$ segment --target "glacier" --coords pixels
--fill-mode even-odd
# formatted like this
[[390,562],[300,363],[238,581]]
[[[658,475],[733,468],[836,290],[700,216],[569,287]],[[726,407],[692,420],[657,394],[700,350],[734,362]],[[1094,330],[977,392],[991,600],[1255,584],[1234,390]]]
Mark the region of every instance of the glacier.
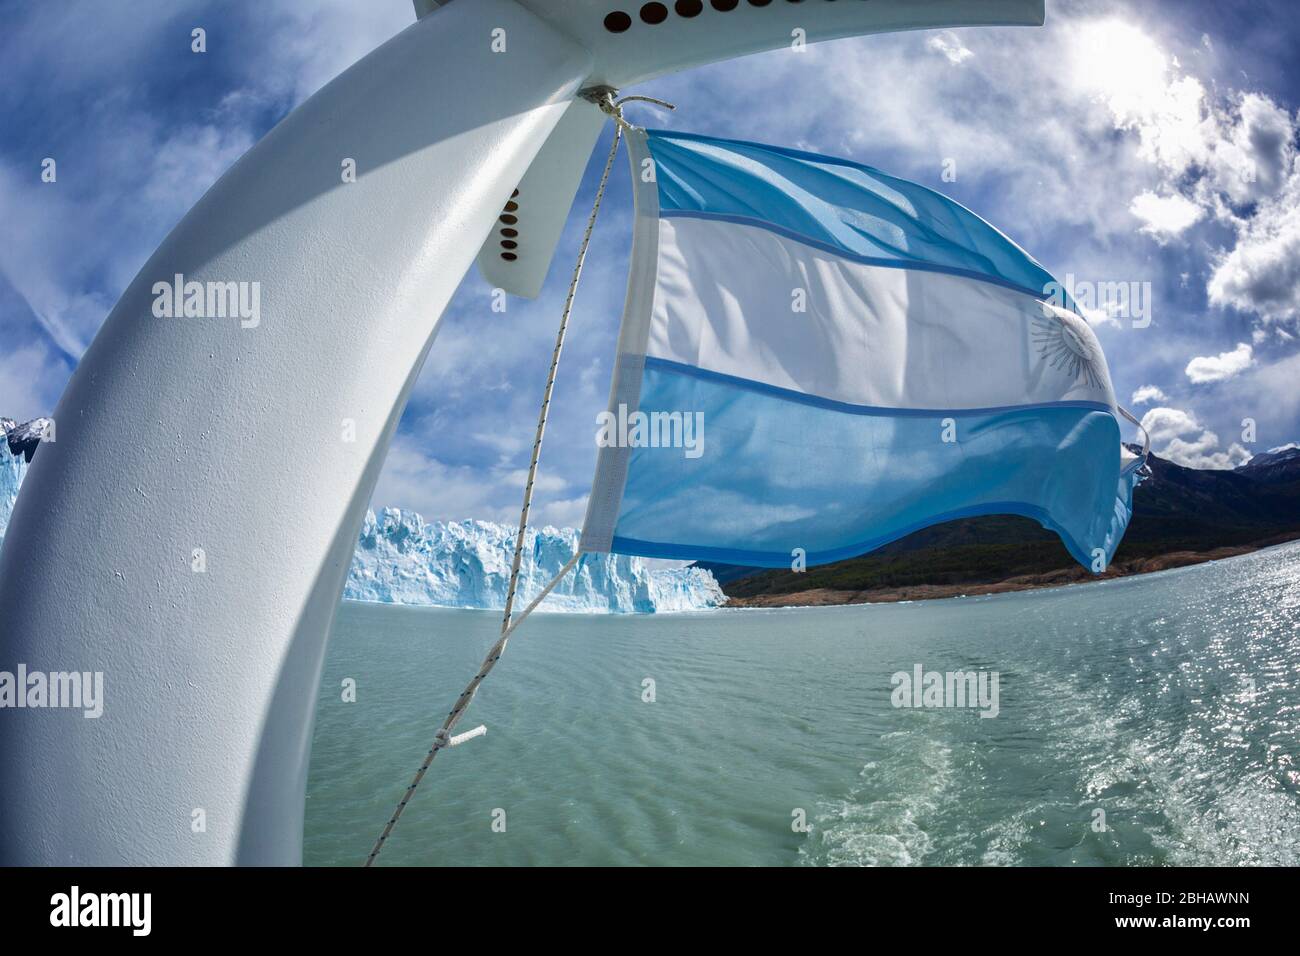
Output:
[[27,463],[21,454],[12,454],[0,444],[0,542],[2,542],[17,496],[19,488],[27,471]]
[[[344,599],[365,602],[492,609],[503,608],[517,528],[489,521],[426,521],[417,513],[387,507],[377,514],[368,510],[345,586]],[[539,611],[599,613],[655,613],[687,611],[717,607],[727,600],[711,572],[701,568],[662,569],[648,567],[640,557],[591,553],[583,558],[539,607]],[[528,529],[516,605],[519,611],[554,577],[575,552],[581,532],[567,528],[542,527]],[[42,418],[22,425],[0,418],[0,545],[21,485],[42,432]]]
[[[517,528],[482,520],[426,522],[418,513],[388,507],[377,514],[368,510],[346,584],[345,600],[483,608],[503,608]],[[640,558],[607,554],[587,554],[539,607],[539,611],[618,613],[660,613],[717,607],[726,600],[712,573],[700,568],[652,569]],[[550,527],[527,529],[516,607],[520,610],[556,575],[577,549],[580,531]]]

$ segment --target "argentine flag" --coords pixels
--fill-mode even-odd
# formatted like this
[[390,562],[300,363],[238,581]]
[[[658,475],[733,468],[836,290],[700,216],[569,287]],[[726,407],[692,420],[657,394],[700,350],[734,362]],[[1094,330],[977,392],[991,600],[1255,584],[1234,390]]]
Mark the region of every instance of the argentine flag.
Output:
[[663,131],[634,131],[629,137],[636,205],[633,256],[609,407],[601,416],[597,465],[581,550],[770,567],[825,563],[862,554],[924,527],[958,518],[996,514],[1025,515],[1057,533],[1075,559],[1095,572],[1107,567],[1128,523],[1140,463],[1122,447],[1118,408],[1100,343],[1048,272],[1006,236],[961,205],[926,188],[849,161],[758,144]]

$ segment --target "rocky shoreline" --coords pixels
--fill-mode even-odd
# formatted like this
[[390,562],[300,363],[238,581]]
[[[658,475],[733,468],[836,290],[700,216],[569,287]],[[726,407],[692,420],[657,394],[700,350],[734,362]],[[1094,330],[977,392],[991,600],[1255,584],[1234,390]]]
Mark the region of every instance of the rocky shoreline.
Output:
[[885,603],[982,595],[1065,586],[1172,569],[1242,555],[1300,538],[1300,533],[1291,533],[1251,545],[1219,548],[1207,551],[1179,551],[1157,556],[1118,562],[1103,575],[1093,575],[1077,566],[1039,574],[1017,576],[994,582],[874,588],[856,591],[821,588],[787,593],[728,598],[725,608],[810,607],[871,603]]

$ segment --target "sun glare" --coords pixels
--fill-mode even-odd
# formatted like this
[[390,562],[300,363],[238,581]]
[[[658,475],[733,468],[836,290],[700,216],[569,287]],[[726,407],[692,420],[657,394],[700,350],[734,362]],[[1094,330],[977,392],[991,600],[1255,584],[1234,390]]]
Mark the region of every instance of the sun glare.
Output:
[[1081,28],[1074,49],[1074,77],[1081,87],[1104,98],[1115,113],[1122,116],[1141,112],[1144,104],[1163,97],[1168,87],[1168,58],[1155,41],[1137,27],[1114,20],[1092,22]]

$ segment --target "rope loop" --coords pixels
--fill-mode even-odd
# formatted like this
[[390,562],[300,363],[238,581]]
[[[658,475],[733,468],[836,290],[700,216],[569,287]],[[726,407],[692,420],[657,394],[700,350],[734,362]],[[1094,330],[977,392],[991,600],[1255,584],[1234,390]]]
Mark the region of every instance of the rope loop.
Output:
[[613,119],[619,129],[625,131],[630,131],[636,128],[623,117],[622,104],[629,102],[644,102],[656,105],[671,111],[676,109],[675,105],[661,99],[645,95],[635,94],[619,97],[617,89],[606,85],[598,85],[581,90],[578,95],[585,100],[594,104]]

